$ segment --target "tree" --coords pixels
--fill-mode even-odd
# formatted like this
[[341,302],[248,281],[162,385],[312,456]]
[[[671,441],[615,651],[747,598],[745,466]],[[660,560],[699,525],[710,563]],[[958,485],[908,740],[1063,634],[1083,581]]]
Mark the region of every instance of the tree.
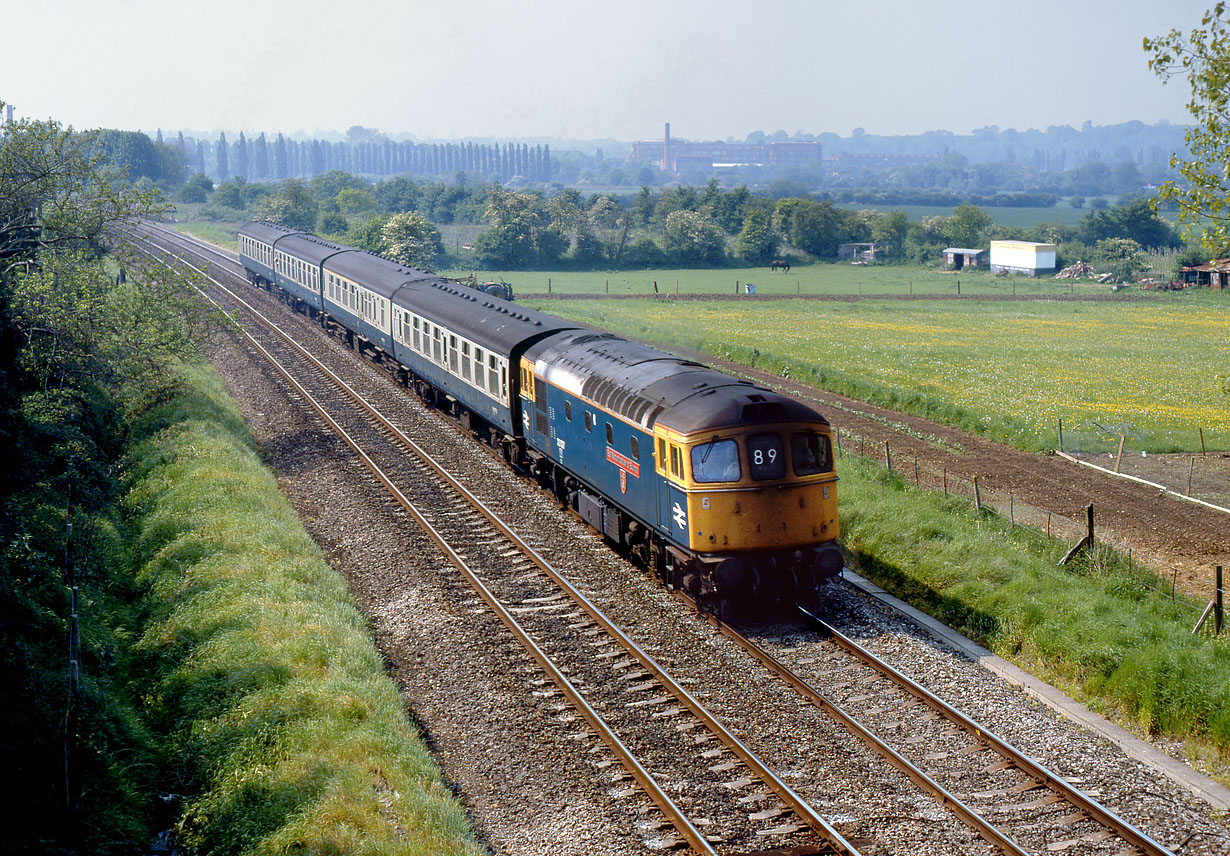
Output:
[[1161,219],[1148,200],[1138,199],[1123,205],[1089,212],[1080,222],[1078,228],[1079,238],[1086,243],[1094,244],[1103,239],[1117,237],[1130,238],[1142,246],[1152,248],[1176,248],[1182,245],[1181,238],[1168,223]]
[[216,155],[216,168],[219,180],[224,181],[230,177],[228,161],[228,146],[224,132],[220,133],[219,140],[215,143],[214,148]]
[[262,199],[257,209],[257,217],[298,230],[309,231],[315,227],[317,216],[317,203],[312,197],[303,181],[296,179],[288,179],[281,184],[276,192]]
[[792,245],[820,258],[836,258],[839,244],[866,239],[868,230],[856,213],[838,208],[831,202],[806,199],[784,199],[779,201],[775,213],[776,224],[780,232],[787,237]]
[[984,208],[964,203],[956,207],[953,214],[946,219],[943,229],[945,239],[954,247],[967,248],[980,248],[984,242],[987,230],[993,225],[993,220]]
[[376,206],[376,200],[370,192],[348,187],[339,191],[335,198],[338,210],[345,214],[358,214],[375,210]]
[[203,173],[194,173],[183,186],[180,190],[179,195],[180,201],[191,203],[204,203],[207,198],[207,193],[213,191],[214,187],[212,180]]
[[1219,255],[1230,254],[1230,152],[1230,26],[1226,16],[1226,3],[1220,2],[1206,12],[1199,27],[1186,36],[1173,28],[1166,36],[1144,39],[1143,48],[1149,55],[1149,68],[1166,82],[1176,77],[1187,76],[1191,96],[1187,106],[1196,123],[1184,134],[1190,160],[1173,155],[1170,167],[1178,169],[1184,184],[1169,179],[1158,190],[1158,201],[1177,203],[1182,231],[1190,238],[1198,237],[1201,244]]
[[759,209],[751,209],[746,215],[743,226],[736,239],[736,254],[744,260],[755,263],[766,263],[774,258],[780,241],[779,237],[770,225],[767,215]]
[[[476,253],[485,265],[497,268],[521,268],[533,263],[540,255],[540,241],[548,230],[549,222],[540,197],[532,193],[506,191],[497,186],[490,189],[484,217],[491,226],[477,237],[475,244]],[[553,250],[559,233],[554,233],[556,238],[548,236],[546,249]]]
[[895,262],[904,259],[906,238],[909,230],[909,221],[907,213],[903,210],[894,209],[874,219],[871,224],[871,236],[873,241],[878,244],[884,246],[887,260]]
[[1117,282],[1131,282],[1135,274],[1147,268],[1148,264],[1140,244],[1129,238],[1113,237],[1100,240],[1096,243],[1095,254],[1098,262],[1107,268]]
[[724,242],[722,230],[708,215],[697,211],[681,208],[666,215],[664,227],[664,250],[673,261],[683,265],[720,263],[724,257]]
[[444,253],[443,241],[438,230],[426,217],[416,212],[408,212],[394,215],[386,222],[381,231],[385,249],[383,254],[388,258],[405,265],[424,270],[431,270],[437,256]]

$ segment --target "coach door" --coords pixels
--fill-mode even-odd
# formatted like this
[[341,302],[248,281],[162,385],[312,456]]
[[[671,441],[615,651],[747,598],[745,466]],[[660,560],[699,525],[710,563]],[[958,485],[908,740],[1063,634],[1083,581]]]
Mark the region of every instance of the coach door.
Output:
[[535,374],[534,379],[534,400],[536,419],[536,431],[549,441],[551,439],[550,424],[547,406],[547,390],[545,381]]

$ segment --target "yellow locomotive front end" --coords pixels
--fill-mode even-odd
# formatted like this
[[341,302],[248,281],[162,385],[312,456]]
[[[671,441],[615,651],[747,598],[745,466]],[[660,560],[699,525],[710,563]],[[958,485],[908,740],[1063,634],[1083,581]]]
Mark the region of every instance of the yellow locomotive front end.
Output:
[[[823,421],[801,421],[776,424],[752,424],[683,435],[661,425],[655,431],[656,457],[677,511],[675,521],[686,520],[686,546],[700,567],[693,583],[726,601],[750,596],[758,599],[809,600],[842,568],[842,556],[835,543],[838,535],[837,493],[831,427]],[[675,532],[683,540],[683,526]]]

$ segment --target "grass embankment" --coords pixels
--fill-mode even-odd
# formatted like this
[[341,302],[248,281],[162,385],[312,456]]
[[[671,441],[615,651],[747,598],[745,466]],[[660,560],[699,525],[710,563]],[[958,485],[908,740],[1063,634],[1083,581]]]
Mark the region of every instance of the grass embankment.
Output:
[[1056,447],[1058,418],[1063,418],[1068,450],[1113,451],[1123,431],[1127,450],[1155,452],[1200,451],[1202,441],[1210,449],[1230,448],[1230,412],[1213,367],[1230,358],[1225,319],[1230,302],[1221,294],[1208,292],[1163,296],[1146,302],[865,301],[853,302],[777,301],[752,303],[648,301],[524,301],[530,306],[629,336],[704,352],[839,393],[968,430],[1032,452]]
[[343,579],[327,564],[257,455],[242,419],[211,369],[192,369],[189,392],[154,410],[136,427],[127,504],[134,516],[134,560],[149,616],[136,649],[145,669],[150,719],[170,740],[168,768],[183,771],[176,790],[190,795],[181,823],[180,842],[197,852],[479,854],[464,816],[412,725]]
[[1189,754],[1217,756],[1223,764],[1230,762],[1230,640],[1192,636],[1191,628],[1203,604],[1172,599],[1158,590],[1166,586],[1147,569],[1099,548],[1092,556],[1083,553],[1062,569],[1056,564],[1068,545],[987,514],[977,515],[967,502],[921,490],[867,461],[844,453],[840,459],[842,539],[860,572],[893,593],[1099,711],[1122,718],[1150,734],[1189,740]]

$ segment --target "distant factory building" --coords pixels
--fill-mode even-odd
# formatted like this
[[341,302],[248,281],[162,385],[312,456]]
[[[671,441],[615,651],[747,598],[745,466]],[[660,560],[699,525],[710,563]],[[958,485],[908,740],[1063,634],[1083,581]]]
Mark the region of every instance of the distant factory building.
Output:
[[629,157],[630,161],[653,161],[664,171],[674,172],[693,166],[708,168],[717,166],[770,165],[819,165],[821,158],[821,144],[817,142],[768,142],[761,144],[731,143],[720,141],[693,142],[683,139],[671,139],[670,124],[666,122],[663,140],[635,142]]
[[1001,241],[992,240],[990,244],[990,268],[993,273],[1022,273],[1029,276],[1055,272],[1057,248],[1055,244],[1005,240]]
[[950,248],[943,249],[945,267],[954,270],[961,270],[967,268],[983,269],[988,266],[989,251],[984,249],[966,248]]

